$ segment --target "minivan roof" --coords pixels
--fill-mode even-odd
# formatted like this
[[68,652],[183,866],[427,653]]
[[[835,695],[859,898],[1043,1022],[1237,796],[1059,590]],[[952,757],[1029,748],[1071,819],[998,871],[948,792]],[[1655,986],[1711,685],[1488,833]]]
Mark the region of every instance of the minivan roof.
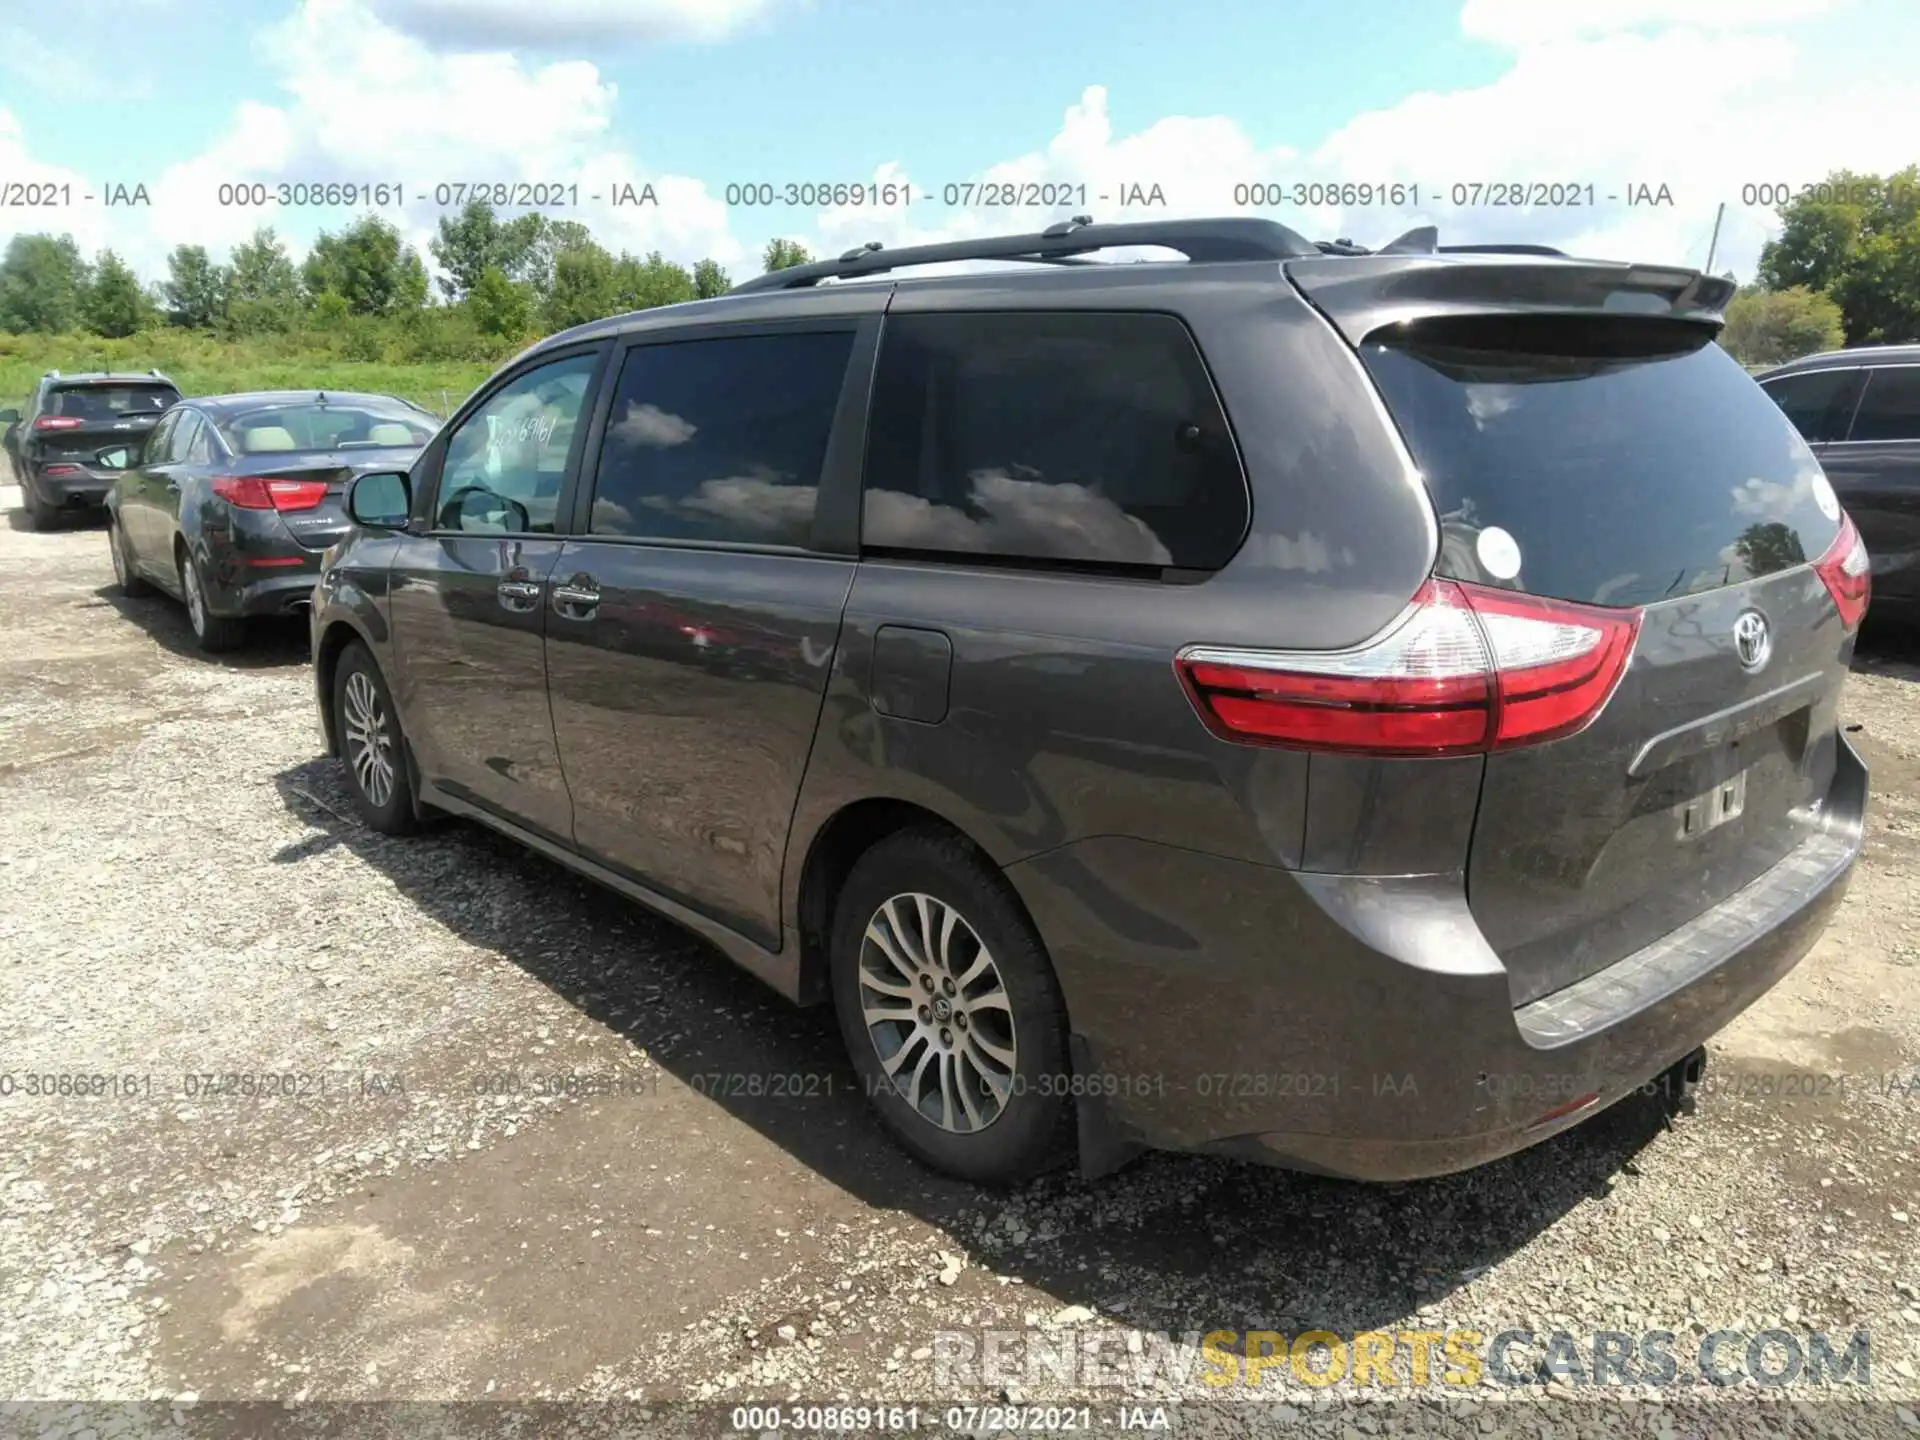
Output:
[[[1348,268],[1376,314],[1400,282],[1441,293],[1458,288],[1444,276],[1489,266],[1488,283],[1471,289],[1506,291],[1511,308],[1595,308],[1607,291],[1639,290],[1648,307],[1671,316],[1717,323],[1734,283],[1683,268],[1576,259],[1550,247],[1527,244],[1440,245],[1435,226],[1416,227],[1374,251],[1346,239],[1315,242],[1274,221],[1248,216],[1099,225],[1079,215],[1037,231],[889,250],[872,241],[835,257],[756,276],[718,297],[598,318],[549,337],[524,353],[616,334],[638,326],[761,315],[791,307],[816,313],[884,308],[884,302],[851,300],[854,292],[921,291],[963,286],[982,277],[977,273],[899,274],[910,267],[1004,261],[992,278],[1037,290],[1082,290],[1095,275],[1177,285],[1184,281],[1214,284],[1237,269],[1250,281],[1272,283],[1282,269],[1298,285],[1309,279],[1323,285]],[[1153,248],[1178,252],[1185,260],[1120,263],[1092,258],[1097,251]],[[829,284],[869,279],[873,286]]]
[[1844,368],[1920,364],[1920,344],[1897,344],[1847,348],[1799,357],[1761,372],[1756,379],[1804,371]]

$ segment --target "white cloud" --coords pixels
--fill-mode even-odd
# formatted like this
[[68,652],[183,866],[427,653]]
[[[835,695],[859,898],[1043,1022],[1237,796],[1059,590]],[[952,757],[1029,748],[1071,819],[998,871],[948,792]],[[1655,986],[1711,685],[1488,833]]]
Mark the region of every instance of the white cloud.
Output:
[[[149,186],[152,208],[108,212],[78,201],[63,212],[0,212],[0,222],[24,229],[72,230],[85,248],[112,240],[149,278],[164,274],[166,252],[180,243],[205,244],[218,254],[268,223],[286,237],[351,223],[359,208],[303,209],[220,204],[220,186],[249,182],[404,182],[405,203],[380,209],[422,253],[446,207],[435,202],[435,186],[509,181],[577,187],[578,206],[545,208],[557,218],[579,219],[612,249],[659,250],[686,263],[706,255],[736,266],[744,252],[729,231],[726,209],[701,180],[653,172],[611,135],[618,91],[591,62],[570,59],[535,65],[506,52],[441,53],[385,23],[361,0],[305,0],[257,39],[262,72],[274,83],[271,99],[239,102],[225,131],[203,151],[167,167]],[[618,183],[653,186],[659,205],[610,207],[591,198]],[[7,178],[31,176],[17,124],[0,131],[0,156]]]
[[[1104,86],[1088,86],[1047,146],[986,168],[979,178],[1086,185],[1052,208],[947,212],[928,205],[884,212],[853,206],[822,212],[807,242],[829,254],[871,238],[895,245],[1032,229],[1081,210],[1102,221],[1242,213],[1265,213],[1317,239],[1344,235],[1375,246],[1418,224],[1437,224],[1443,243],[1538,242],[1604,258],[1703,265],[1718,204],[1727,203],[1713,265],[1749,278],[1764,243],[1779,227],[1771,206],[1743,203],[1743,185],[1817,182],[1834,168],[1887,172],[1912,162],[1911,137],[1920,133],[1920,97],[1897,54],[1865,53],[1843,70],[1806,63],[1795,40],[1792,23],[1835,8],[1833,0],[1469,0],[1460,17],[1464,31],[1512,50],[1509,68],[1486,85],[1412,93],[1392,106],[1355,115],[1316,141],[1263,148],[1234,117],[1167,117],[1131,135],[1113,133]],[[1419,187],[1418,205],[1238,208],[1235,185],[1260,182],[1396,182]],[[1533,209],[1453,204],[1453,186],[1517,181],[1592,187],[1592,206]],[[1121,183],[1161,184],[1167,208],[1129,211],[1116,204]],[[1670,194],[1671,204],[1629,206],[1625,197],[1637,186]],[[905,179],[909,170],[898,162],[879,167],[875,179]]]
[[1548,39],[1598,35],[1638,29],[1681,26],[1718,30],[1763,28],[1810,17],[1832,8],[1833,0],[1467,0],[1460,17],[1461,30],[1471,37],[1514,48]]
[[720,40],[759,19],[773,8],[773,0],[536,0],[372,0],[378,14],[391,25],[434,43],[468,50],[493,46],[519,46],[546,49],[609,41]]
[[699,427],[682,417],[650,404],[630,404],[627,413],[611,427],[611,436],[620,443],[657,448],[669,448],[685,443],[695,435]]
[[29,153],[18,118],[0,103],[0,175],[8,185],[19,185],[23,198],[59,197],[63,202],[57,205],[35,204],[0,210],[0,243],[14,230],[71,233],[85,253],[115,241],[100,209],[81,198],[94,190],[94,183],[79,171],[38,161]]
[[[875,239],[889,246],[1031,229],[1077,212],[1105,221],[1239,213],[1270,215],[1316,238],[1347,236],[1375,245],[1416,224],[1437,223],[1443,242],[1532,241],[1608,258],[1703,264],[1717,203],[1728,204],[1714,266],[1747,276],[1777,222],[1770,207],[1743,204],[1742,185],[1814,182],[1836,167],[1885,172],[1911,162],[1920,104],[1900,54],[1863,48],[1846,68],[1808,62],[1799,43],[1807,22],[1843,0],[1464,0],[1462,32],[1507,51],[1506,68],[1484,85],[1412,93],[1392,105],[1346,117],[1324,133],[1256,140],[1242,117],[1171,115],[1129,133],[1115,130],[1105,87],[1090,84],[1066,107],[1050,140],[983,165],[970,177],[921,175],[911,151],[873,167],[876,181],[909,183],[918,193],[911,206],[846,206],[819,211],[798,238],[826,255]],[[408,203],[385,211],[422,250],[445,209],[433,201],[435,183],[516,180],[579,185],[580,207],[549,212],[584,221],[611,248],[657,249],[684,263],[709,254],[743,277],[756,268],[717,192],[718,179],[658,174],[615,132],[622,96],[595,63],[565,57],[623,37],[715,38],[756,22],[786,0],[303,0],[261,36],[256,98],[237,104],[225,133],[154,181],[152,210],[0,211],[0,226],[71,231],[86,248],[113,242],[147,275],[160,274],[168,248],[185,240],[224,249],[264,222],[297,236],[346,223],[353,213],[219,207],[217,186],[230,181],[406,181]],[[1420,187],[1418,205],[1239,208],[1235,185],[1385,180]],[[1533,210],[1453,205],[1451,186],[1514,181],[1593,185],[1595,206]],[[948,180],[1052,186],[1048,207],[948,209],[939,188]],[[0,174],[82,178],[33,161],[16,124],[0,110]],[[612,208],[587,198],[622,183],[653,185],[658,206]],[[517,27],[540,29],[547,60],[488,46]],[[1667,187],[1674,204],[1630,207],[1620,199],[1630,186]],[[1164,207],[1124,207],[1122,194],[1158,186]],[[874,142],[849,133],[848,156]]]

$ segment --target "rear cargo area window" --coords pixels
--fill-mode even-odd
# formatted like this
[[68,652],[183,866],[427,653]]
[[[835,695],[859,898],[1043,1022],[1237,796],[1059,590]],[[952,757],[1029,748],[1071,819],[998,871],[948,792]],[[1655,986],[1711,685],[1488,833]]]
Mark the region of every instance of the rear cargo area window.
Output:
[[1853,442],[1895,441],[1920,439],[1920,366],[1894,366],[1873,369],[1868,372],[1865,391],[1847,439]]
[[1441,575],[1572,600],[1619,606],[1648,604],[1769,574],[1818,558],[1838,533],[1839,507],[1810,449],[1784,413],[1704,329],[1668,320],[1618,317],[1502,316],[1429,320],[1369,336],[1360,351],[1433,495],[1442,523]]
[[90,421],[101,421],[156,416],[181,398],[171,386],[128,385],[124,386],[88,386],[55,391],[48,396],[46,414]]
[[1248,523],[1247,489],[1227,425],[1193,341],[1179,320],[1148,314],[971,313],[891,317],[886,323],[875,384],[863,507],[863,543],[870,548],[1015,561],[1209,570],[1224,564],[1237,549]]
[[1762,388],[1810,443],[1844,439],[1859,395],[1861,373],[1856,368],[1838,368],[1797,374],[1763,382]]

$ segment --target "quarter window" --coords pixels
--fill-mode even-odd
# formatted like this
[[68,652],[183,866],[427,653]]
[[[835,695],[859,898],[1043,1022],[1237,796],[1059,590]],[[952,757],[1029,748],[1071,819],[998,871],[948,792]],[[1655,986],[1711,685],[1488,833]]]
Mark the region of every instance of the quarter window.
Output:
[[1920,366],[1895,366],[1868,370],[1866,387],[1848,439],[1855,442],[1920,439]]
[[148,436],[143,450],[142,463],[149,465],[166,464],[172,436],[179,424],[183,412],[175,411],[163,417]]
[[175,464],[187,462],[201,436],[205,422],[197,412],[184,412],[170,439],[167,454],[168,461]]
[[876,379],[863,500],[863,543],[870,548],[1020,561],[1209,569],[1225,564],[1238,547],[1249,520],[1246,486],[1226,422],[1192,340],[1177,319],[1151,314],[972,313],[904,316],[887,320]]
[[485,533],[554,533],[560,494],[576,429],[581,422],[586,394],[599,357],[589,352],[552,362],[518,375],[468,416],[450,436],[435,501],[434,525],[436,529]]
[[852,331],[765,334],[642,345],[627,352],[606,424],[589,525],[592,535],[801,546],[810,542],[819,480],[852,345]]

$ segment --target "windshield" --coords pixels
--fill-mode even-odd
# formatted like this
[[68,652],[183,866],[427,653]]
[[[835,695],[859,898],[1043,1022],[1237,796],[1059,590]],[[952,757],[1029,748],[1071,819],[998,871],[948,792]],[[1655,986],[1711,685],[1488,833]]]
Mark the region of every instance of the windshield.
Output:
[[358,399],[349,402],[281,404],[231,415],[218,424],[221,433],[235,453],[246,454],[278,452],[423,447],[433,434],[428,418],[397,401]]
[[90,386],[54,391],[48,398],[48,415],[87,421],[110,421],[141,416],[156,416],[181,398],[172,386],[131,384],[112,386]]
[[1443,525],[1440,574],[1567,599],[1619,606],[1647,604],[1784,570],[1820,557],[1838,532],[1840,504],[1811,451],[1780,410],[1703,329],[1661,321],[1549,316],[1471,317],[1420,324],[1362,344],[1361,353],[1429,486]]

